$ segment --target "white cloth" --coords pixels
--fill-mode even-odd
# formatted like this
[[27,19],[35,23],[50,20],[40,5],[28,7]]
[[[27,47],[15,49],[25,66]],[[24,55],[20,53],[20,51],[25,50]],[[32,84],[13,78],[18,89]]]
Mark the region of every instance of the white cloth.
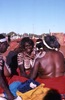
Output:
[[4,39],[0,39],[0,41],[1,43],[7,41],[6,38],[2,38]]
[[[0,95],[0,100],[7,100],[4,93],[3,93],[1,94]],[[13,100],[22,100],[22,97],[18,96]]]
[[13,100],[21,100],[23,99],[19,96],[15,99]]

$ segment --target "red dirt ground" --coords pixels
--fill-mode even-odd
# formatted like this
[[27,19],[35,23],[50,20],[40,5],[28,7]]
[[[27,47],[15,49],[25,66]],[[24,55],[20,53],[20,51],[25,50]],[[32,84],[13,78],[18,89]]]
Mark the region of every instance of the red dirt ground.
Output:
[[65,58],[65,46],[61,46],[60,50],[63,52]]
[[[3,54],[6,56],[10,50],[14,50],[18,45],[20,40],[13,40],[15,41],[11,41],[10,46],[6,52]],[[63,54],[65,58],[65,46],[61,46],[60,49],[63,53]]]

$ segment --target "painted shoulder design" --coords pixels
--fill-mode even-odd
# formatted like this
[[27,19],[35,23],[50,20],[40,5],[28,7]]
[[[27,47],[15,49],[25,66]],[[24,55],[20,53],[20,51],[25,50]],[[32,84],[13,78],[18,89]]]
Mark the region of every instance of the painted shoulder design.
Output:
[[2,56],[0,54],[0,70],[2,70],[3,64],[4,61]]
[[23,57],[24,57],[23,53],[18,53],[17,57],[18,65],[22,65],[23,63]]

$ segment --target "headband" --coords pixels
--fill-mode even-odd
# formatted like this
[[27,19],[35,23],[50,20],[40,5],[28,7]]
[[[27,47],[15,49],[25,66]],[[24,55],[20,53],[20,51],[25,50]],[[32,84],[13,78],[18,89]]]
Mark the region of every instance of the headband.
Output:
[[2,38],[4,39],[0,39],[0,42],[4,42],[7,41],[6,38]]
[[42,42],[40,41],[38,42],[35,43],[38,44]]
[[53,48],[48,45],[43,38],[43,42],[45,46],[49,49],[58,51],[58,48]]
[[41,48],[35,48],[38,50],[43,50],[42,46]]

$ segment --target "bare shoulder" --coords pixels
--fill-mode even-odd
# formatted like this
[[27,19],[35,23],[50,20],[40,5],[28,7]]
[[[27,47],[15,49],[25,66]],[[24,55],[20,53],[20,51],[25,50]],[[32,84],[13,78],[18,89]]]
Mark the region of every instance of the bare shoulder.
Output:
[[50,59],[54,58],[52,59],[60,59],[64,60],[64,55],[59,51],[50,51],[46,53],[45,58],[48,59],[48,58]]
[[53,54],[53,56],[55,59],[64,60],[64,55],[59,51],[55,51]]
[[47,53],[51,54],[60,56],[64,56],[62,52],[58,51],[50,51]]
[[55,53],[59,56],[60,56],[64,57],[63,53],[59,51],[58,51]]

